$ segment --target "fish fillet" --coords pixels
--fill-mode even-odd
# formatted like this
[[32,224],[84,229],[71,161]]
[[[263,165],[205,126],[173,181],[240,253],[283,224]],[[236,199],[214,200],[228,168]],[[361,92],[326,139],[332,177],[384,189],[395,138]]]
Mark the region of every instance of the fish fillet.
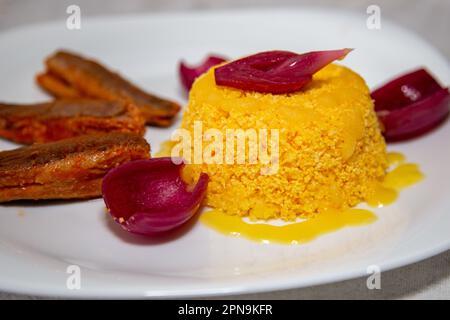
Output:
[[58,51],[46,60],[46,65],[47,69],[44,73],[37,76],[37,81],[40,86],[53,95],[57,97],[77,97],[75,96],[112,100],[120,100],[128,102],[138,106],[147,124],[159,126],[166,126],[170,125],[173,119],[180,109],[179,104],[156,96],[152,94],[145,92],[125,79],[120,75],[109,70],[97,62],[66,51]]
[[46,103],[26,105],[0,104],[0,136],[16,142],[26,144],[50,142],[86,134],[116,132],[129,132],[143,135],[145,130],[144,121],[137,107],[121,101],[112,101],[85,99],[64,99]]
[[96,197],[101,195],[101,184],[103,176],[111,169],[125,162],[140,159],[150,158],[150,147],[146,141],[138,135],[127,133],[110,133],[89,135],[43,144],[37,144],[8,151],[0,152],[0,202],[25,199],[65,199],[88,198]]

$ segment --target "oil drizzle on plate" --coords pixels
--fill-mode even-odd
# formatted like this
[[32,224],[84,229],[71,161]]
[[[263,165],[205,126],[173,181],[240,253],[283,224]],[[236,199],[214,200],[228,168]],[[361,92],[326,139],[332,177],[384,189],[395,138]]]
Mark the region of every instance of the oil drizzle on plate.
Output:
[[405,157],[399,153],[389,153],[388,156],[389,165],[394,167],[386,175],[383,181],[375,187],[374,193],[367,199],[367,205],[374,207],[382,207],[393,203],[398,197],[399,192],[403,189],[421,181],[424,177],[417,164],[409,163],[405,163]]
[[[220,210],[214,210],[203,213],[200,218],[200,221],[207,226],[223,234],[238,237],[244,237],[256,241],[266,243],[299,244],[310,241],[324,234],[339,230],[346,227],[367,225],[375,221],[377,218],[375,214],[368,210],[351,208],[344,211],[325,211],[309,219],[300,222],[290,223],[280,226],[271,225],[265,222],[248,223],[239,216],[233,216],[222,213]],[[393,152],[388,154],[388,161],[391,169],[386,175],[383,181],[376,185],[373,195],[367,199],[367,204],[374,207],[382,207],[395,201],[398,197],[399,191],[420,181],[424,178],[417,164],[405,163],[406,159],[402,154]]]
[[265,243],[300,244],[310,241],[321,235],[350,226],[357,226],[369,224],[376,220],[376,215],[367,210],[359,209],[349,209],[342,212],[336,212],[332,211],[319,214],[310,219],[301,222],[291,223],[281,226],[270,225],[264,222],[260,223],[247,223],[241,217],[229,215],[216,210],[209,211],[201,215],[200,221],[223,234],[238,237],[244,237],[248,239]]
[[398,164],[404,163],[406,159],[404,155],[398,152],[389,152],[387,155],[388,162],[389,166],[400,165]]

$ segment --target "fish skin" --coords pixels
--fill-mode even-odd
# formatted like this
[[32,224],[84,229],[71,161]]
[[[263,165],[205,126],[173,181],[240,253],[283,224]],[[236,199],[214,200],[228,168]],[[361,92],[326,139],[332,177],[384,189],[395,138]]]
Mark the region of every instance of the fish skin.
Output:
[[51,102],[25,105],[9,104],[0,103],[0,136],[18,143],[29,144],[51,142],[87,134],[114,132],[129,132],[143,135],[145,131],[144,121],[137,107],[120,101],[113,101],[86,99],[59,99]]
[[44,73],[38,75],[36,79],[39,85],[48,92],[57,97],[73,97],[77,91],[80,97],[87,97],[110,100],[122,100],[136,105],[140,110],[147,124],[152,125],[165,127],[170,125],[174,118],[181,108],[178,103],[162,98],[144,91],[127,80],[117,73],[111,71],[98,62],[67,51],[59,51],[47,58],[45,62],[47,69]]
[[22,147],[14,150],[0,152],[0,202],[6,202],[16,200],[63,199],[80,199],[97,197],[101,195],[101,184],[103,176],[111,169],[129,161],[150,158],[150,147],[143,137],[134,134],[116,132],[117,133],[87,135],[55,142]]

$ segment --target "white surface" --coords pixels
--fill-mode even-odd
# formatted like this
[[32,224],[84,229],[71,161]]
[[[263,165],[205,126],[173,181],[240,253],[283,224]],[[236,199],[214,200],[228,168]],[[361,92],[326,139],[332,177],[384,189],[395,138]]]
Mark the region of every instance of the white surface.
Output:
[[[449,204],[445,197],[449,190],[450,169],[438,167],[435,162],[448,163],[450,156],[447,140],[450,128],[449,123],[425,138],[409,143],[395,146],[395,150],[404,151],[410,160],[420,163],[427,176],[425,182],[404,192],[399,203],[379,211],[380,221],[368,227],[348,229],[324,237],[305,246],[290,247],[258,245],[247,241],[222,237],[199,225],[174,241],[149,245],[124,236],[105,217],[101,200],[66,204],[24,208],[25,216],[18,215],[18,205],[0,208],[1,288],[11,290],[60,295],[163,295],[199,295],[285,288],[333,281],[364,274],[368,265],[377,264],[384,270],[435,254],[449,247],[448,229],[450,225]],[[267,16],[255,12],[209,15],[173,15],[116,19],[91,20],[85,23],[82,30],[74,32],[65,30],[64,23],[15,31],[0,36],[0,52],[2,57],[12,57],[0,61],[0,70],[12,76],[0,80],[0,95],[3,101],[34,101],[45,97],[33,84],[33,74],[42,68],[42,59],[55,48],[63,46],[91,55],[120,70],[138,83],[159,93],[171,96],[179,94],[174,66],[181,56],[194,61],[211,50],[233,56],[273,48],[305,51],[320,48],[353,47],[358,48],[345,62],[363,75],[371,86],[389,77],[427,62],[427,66],[445,83],[449,83],[449,67],[445,60],[417,38],[385,22],[382,33],[364,29],[364,16],[303,11],[283,11]],[[82,290],[76,292],[65,289],[67,264],[78,263],[82,268]],[[169,130],[148,130],[147,137],[154,147],[169,136]],[[281,36],[287,28],[300,42]],[[13,147],[5,143],[2,148]],[[265,21],[277,21],[268,25]]]

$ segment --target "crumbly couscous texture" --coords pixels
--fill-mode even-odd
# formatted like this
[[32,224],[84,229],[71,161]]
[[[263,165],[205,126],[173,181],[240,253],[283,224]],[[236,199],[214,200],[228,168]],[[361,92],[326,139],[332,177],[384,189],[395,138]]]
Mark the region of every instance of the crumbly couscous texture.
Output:
[[[279,129],[279,167],[277,173],[270,175],[261,175],[262,164],[188,164],[183,172],[187,180],[195,181],[201,172],[206,172],[210,177],[205,204],[232,215],[248,216],[258,219],[282,218],[289,221],[299,217],[307,217],[327,209],[343,209],[354,206],[363,201],[372,193],[377,182],[384,177],[387,166],[386,148],[366,83],[358,74],[345,67],[332,64],[315,74],[312,82],[299,92],[279,95],[255,93],[215,85],[213,69],[196,80],[190,93],[188,106],[182,121],[182,128],[192,131],[195,121],[202,121],[203,131],[214,127],[225,134],[226,129]],[[211,142],[203,141],[204,147]]]

